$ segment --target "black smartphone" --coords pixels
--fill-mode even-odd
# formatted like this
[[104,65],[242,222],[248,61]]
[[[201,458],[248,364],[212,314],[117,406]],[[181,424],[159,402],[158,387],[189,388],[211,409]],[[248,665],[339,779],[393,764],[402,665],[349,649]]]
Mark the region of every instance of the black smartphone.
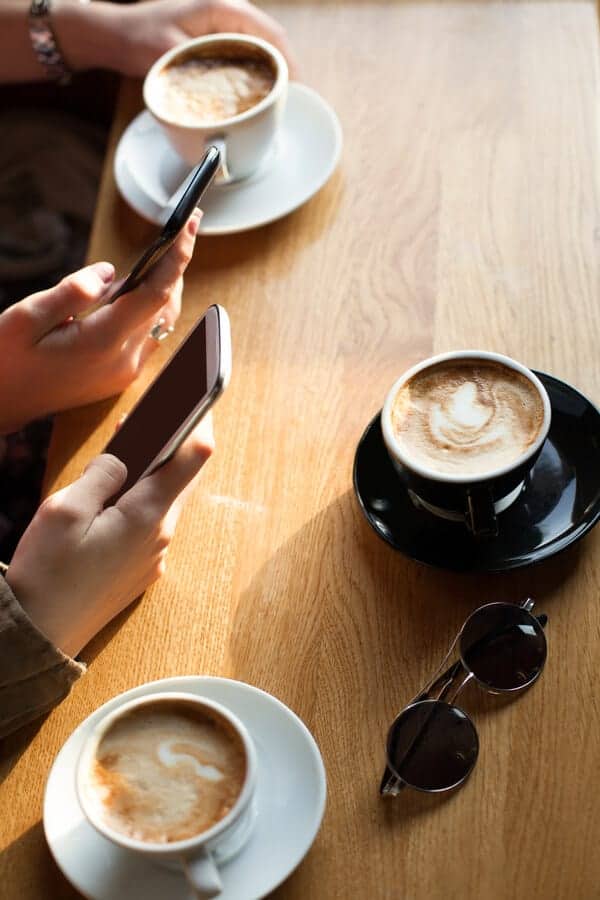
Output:
[[113,454],[127,465],[127,478],[122,488],[109,502],[110,506],[140,479],[154,471],[170,459],[180,445],[219,397],[229,381],[231,370],[231,346],[229,320],[226,311],[218,305],[212,305],[194,326],[128,415],[103,452]]
[[160,234],[144,252],[125,278],[116,282],[109,294],[102,299],[102,305],[113,302],[121,296],[135,289],[146,277],[174,242],[216,174],[220,164],[220,153],[216,147],[210,145],[201,161],[188,177],[186,186],[182,195]]

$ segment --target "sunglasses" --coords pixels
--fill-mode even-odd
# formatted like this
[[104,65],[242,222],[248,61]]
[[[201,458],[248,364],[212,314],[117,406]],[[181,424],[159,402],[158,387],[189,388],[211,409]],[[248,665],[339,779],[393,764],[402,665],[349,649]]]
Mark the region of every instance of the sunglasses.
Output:
[[[524,690],[535,682],[542,672],[547,656],[547,645],[544,628],[547,622],[547,615],[533,616],[534,600],[528,599],[520,605],[503,602],[490,603],[475,610],[465,622],[433,678],[415,699],[400,712],[389,729],[387,741],[387,764],[380,788],[380,794],[396,796],[406,786],[425,792],[439,792],[457,787],[465,781],[475,765],[479,749],[478,735],[471,718],[454,703],[459,694],[469,681],[473,680],[490,693],[503,694]],[[447,668],[448,662],[456,649],[459,658]]]

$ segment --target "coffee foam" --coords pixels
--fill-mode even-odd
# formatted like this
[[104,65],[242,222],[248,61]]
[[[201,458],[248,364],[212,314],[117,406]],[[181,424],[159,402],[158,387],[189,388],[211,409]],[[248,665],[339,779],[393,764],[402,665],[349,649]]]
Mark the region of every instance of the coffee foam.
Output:
[[270,93],[275,81],[273,69],[266,61],[254,58],[220,57],[209,58],[191,57],[172,63],[161,72],[157,81],[157,90],[155,105],[158,113],[185,126],[203,126],[215,124],[241,114],[256,105]]
[[394,436],[399,446],[408,459],[437,473],[464,476],[480,476],[509,464],[527,451],[538,438],[544,419],[544,407],[542,399],[532,382],[519,372],[499,363],[483,360],[450,360],[438,363],[417,373],[399,389],[392,406],[391,420]]
[[227,815],[239,797],[246,777],[246,753],[241,739],[228,721],[208,710],[198,710],[191,704],[174,701],[136,708],[118,720],[103,737],[97,749],[88,780],[88,793],[94,797],[101,818],[110,829],[137,840],[154,843],[168,843],[187,839],[206,831]]

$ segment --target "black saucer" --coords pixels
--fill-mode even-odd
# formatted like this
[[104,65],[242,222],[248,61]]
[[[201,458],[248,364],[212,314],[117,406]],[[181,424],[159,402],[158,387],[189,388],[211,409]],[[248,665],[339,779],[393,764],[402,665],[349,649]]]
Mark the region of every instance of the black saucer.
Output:
[[448,522],[414,506],[392,465],[383,442],[379,413],[371,422],[363,434],[356,451],[353,475],[355,493],[366,518],[377,534],[393,547],[411,558],[429,565],[457,571],[488,572],[505,571],[538,562],[556,554],[585,535],[600,519],[600,413],[593,404],[571,386],[549,375],[536,372],[549,393],[552,410],[552,420],[549,434],[541,454],[527,479],[522,493],[512,506],[498,517],[500,532],[497,538],[486,541],[476,541],[461,523]]

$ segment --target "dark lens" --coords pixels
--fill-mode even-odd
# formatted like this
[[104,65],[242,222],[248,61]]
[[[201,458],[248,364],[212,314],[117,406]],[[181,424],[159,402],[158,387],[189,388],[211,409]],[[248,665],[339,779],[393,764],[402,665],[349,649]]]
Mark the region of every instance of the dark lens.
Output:
[[545,662],[547,652],[546,639],[541,625],[533,615],[517,605],[505,603],[492,603],[475,611],[463,626],[459,643],[461,656],[464,664],[480,682],[494,690],[509,691],[525,687],[533,682],[540,674]]
[[390,728],[387,750],[389,766],[397,777],[410,786],[425,791],[441,791],[458,785],[468,776],[476,761],[478,753],[478,737],[472,722],[463,711],[441,701],[427,700],[410,705],[400,714]]

